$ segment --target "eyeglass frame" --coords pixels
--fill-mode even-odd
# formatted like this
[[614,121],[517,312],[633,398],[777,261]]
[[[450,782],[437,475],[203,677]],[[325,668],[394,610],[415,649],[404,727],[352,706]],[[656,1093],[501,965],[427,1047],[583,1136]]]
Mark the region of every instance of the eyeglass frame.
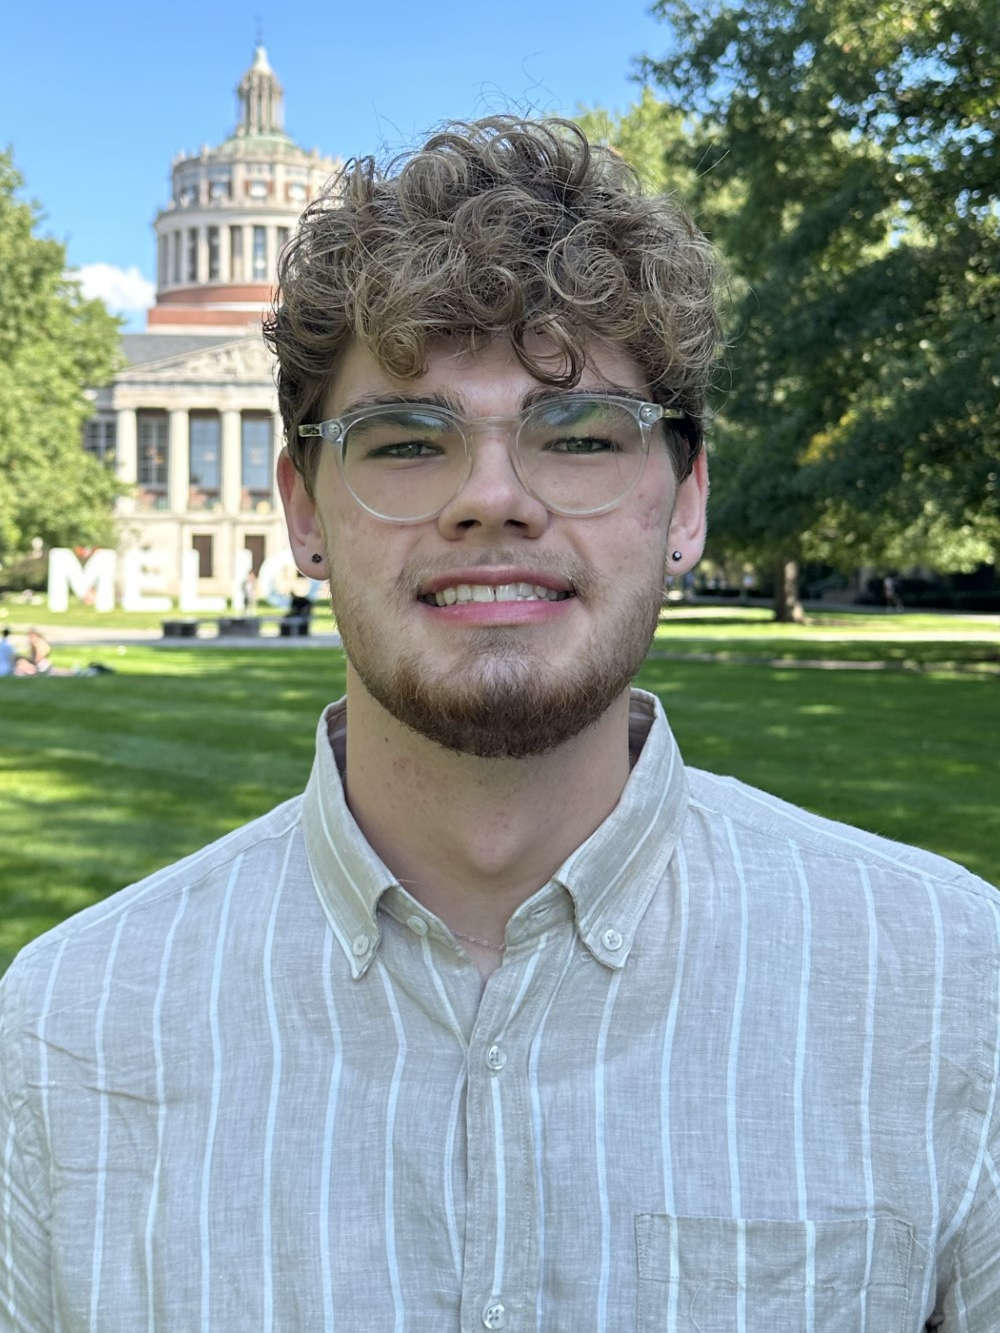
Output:
[[[663,421],[691,421],[686,410],[623,394],[577,391],[539,399],[516,414],[467,418],[440,403],[401,398],[390,402],[363,405],[317,423],[300,423],[296,431],[299,438],[321,438],[334,446],[338,468],[347,490],[358,505],[368,513],[384,522],[400,525],[415,524],[437,518],[459,493],[471,475],[473,456],[467,428],[513,426],[513,448],[507,449],[515,474],[525,491],[552,513],[562,517],[588,518],[609,512],[622,503],[638,484],[645,470],[652,427]],[[538,494],[522,475],[518,462],[518,441],[526,416],[547,404],[568,399],[593,400],[623,407],[632,415],[640,431],[642,457],[634,478],[622,493],[606,504],[587,510],[565,510],[551,504]],[[383,514],[364,502],[356,493],[345,475],[343,462],[344,446],[349,430],[360,421],[408,408],[416,410],[433,411],[454,422],[465,447],[467,471],[453,493],[438,508],[423,515],[402,518]]]

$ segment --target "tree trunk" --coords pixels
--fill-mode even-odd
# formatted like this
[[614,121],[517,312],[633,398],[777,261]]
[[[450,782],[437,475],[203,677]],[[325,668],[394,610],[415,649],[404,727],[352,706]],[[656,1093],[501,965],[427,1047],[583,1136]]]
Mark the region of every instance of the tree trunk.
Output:
[[798,561],[778,557],[775,566],[775,584],[774,615],[775,621],[803,623],[806,618],[798,595]]

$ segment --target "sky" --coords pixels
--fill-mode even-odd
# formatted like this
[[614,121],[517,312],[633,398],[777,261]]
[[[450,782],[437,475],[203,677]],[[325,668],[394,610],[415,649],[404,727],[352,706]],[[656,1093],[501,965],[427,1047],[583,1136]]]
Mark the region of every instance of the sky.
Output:
[[338,5],[320,0],[162,1],[146,4],[25,2],[6,5],[0,33],[3,73],[0,83],[0,147],[9,147],[26,184],[22,195],[39,202],[45,216],[41,230],[66,244],[68,264],[79,271],[88,295],[100,295],[136,329],[144,328],[143,308],[151,303],[155,261],[153,219],[169,198],[169,171],[174,156],[219,143],[236,127],[236,84],[251,62],[258,31],[285,92],[285,129],[299,145],[341,158],[371,153],[379,157],[413,145],[440,121],[506,111],[569,114],[582,105],[624,111],[639,98],[633,59],[664,53],[668,30],[649,13],[648,0],[504,0],[501,5],[469,0],[438,0],[432,5],[386,0]]

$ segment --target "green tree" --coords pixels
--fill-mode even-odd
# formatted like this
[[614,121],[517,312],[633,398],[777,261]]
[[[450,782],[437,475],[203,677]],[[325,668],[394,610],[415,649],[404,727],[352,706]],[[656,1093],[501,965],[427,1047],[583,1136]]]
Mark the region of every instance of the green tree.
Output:
[[685,0],[659,0],[654,9],[672,28],[672,55],[640,65],[667,93],[668,103],[694,112],[695,203],[742,284],[731,349],[732,387],[721,406],[715,437],[714,531],[717,544],[774,560],[783,574],[801,556],[823,558],[846,570],[866,560],[964,567],[992,558],[1000,535],[1000,212],[997,199],[1000,66],[1000,13],[996,0],[881,0],[756,0],[696,7]]
[[112,505],[120,489],[112,473],[81,448],[83,424],[93,410],[84,390],[108,381],[118,363],[118,323],[99,301],[83,300],[78,283],[66,274],[64,246],[38,234],[40,216],[37,207],[17,197],[23,183],[9,153],[0,153],[0,561],[25,551],[37,537],[46,545],[91,545],[113,540]]
[[691,165],[692,137],[682,114],[655,96],[649,87],[643,87],[639,101],[620,114],[598,107],[581,107],[573,117],[592,142],[615,149],[636,171],[647,191],[658,194],[675,191],[686,198],[692,193],[695,173]]

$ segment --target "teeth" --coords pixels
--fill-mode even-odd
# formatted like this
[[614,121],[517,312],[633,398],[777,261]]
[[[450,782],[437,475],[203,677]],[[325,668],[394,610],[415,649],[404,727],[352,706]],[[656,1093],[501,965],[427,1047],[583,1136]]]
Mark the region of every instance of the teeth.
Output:
[[524,600],[535,600],[556,601],[566,599],[570,594],[543,586],[520,582],[516,584],[497,585],[461,584],[444,588],[433,594],[434,601],[439,607],[470,602],[484,603],[493,601],[508,602]]

